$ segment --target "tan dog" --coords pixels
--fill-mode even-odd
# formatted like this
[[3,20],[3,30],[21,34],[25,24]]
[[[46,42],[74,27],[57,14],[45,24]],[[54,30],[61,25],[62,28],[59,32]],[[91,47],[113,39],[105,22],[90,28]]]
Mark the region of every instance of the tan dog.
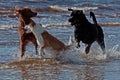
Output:
[[19,19],[18,29],[20,38],[20,49],[21,57],[23,57],[25,52],[25,49],[28,43],[31,42],[34,44],[36,51],[36,55],[37,53],[37,49],[38,45],[35,37],[33,33],[31,32],[27,32],[27,29],[26,31],[25,26],[30,24],[32,20],[31,17],[34,17],[38,14],[34,12],[31,10],[32,9],[26,7],[22,8],[15,7],[15,12]]
[[68,45],[67,46],[62,42],[52,35],[47,32],[42,26],[41,24],[35,24],[34,20],[32,23],[31,21],[30,25],[29,23],[31,31],[33,32],[38,41],[38,44],[41,46],[40,53],[42,57],[44,53],[44,49],[48,49],[48,48],[52,50],[57,52],[58,53],[62,51],[68,50],[72,44],[72,41],[71,43],[72,40],[70,40]]

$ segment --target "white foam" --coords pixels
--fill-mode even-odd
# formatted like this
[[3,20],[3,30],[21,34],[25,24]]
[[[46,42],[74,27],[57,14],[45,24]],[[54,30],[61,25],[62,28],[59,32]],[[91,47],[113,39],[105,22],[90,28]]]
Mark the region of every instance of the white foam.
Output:
[[[106,53],[104,55],[103,53],[101,49],[102,48],[99,48],[91,47],[90,51],[87,55],[85,52],[85,47],[82,46],[78,49],[74,47],[72,47],[72,49],[65,51],[61,51],[60,55],[61,57],[62,62],[68,62],[73,63],[80,64],[84,62],[90,62],[103,61],[115,59],[120,58],[120,50],[118,49],[119,47],[119,45],[114,45],[112,48],[106,49]],[[27,58],[41,58],[41,57],[40,55],[36,55],[32,53],[25,53],[25,56],[21,59],[20,59],[20,55],[16,55],[12,56],[16,59],[15,60],[23,60]],[[56,58],[56,56],[57,52],[51,50],[51,49],[47,49],[45,50],[45,54],[44,58]]]
[[70,26],[72,25],[68,22],[64,22],[66,23],[54,23],[46,24],[42,24],[42,27],[53,27],[66,26]]
[[80,64],[82,62],[92,62],[90,61],[94,62],[99,61],[104,61],[110,59],[108,60],[112,59],[110,60],[115,59],[120,57],[120,51],[118,51],[119,45],[114,45],[116,46],[112,46],[114,47],[110,49],[107,49],[105,54],[103,54],[102,50],[99,48],[96,49],[96,48],[91,47],[91,49],[89,53],[87,55],[84,50],[86,48],[82,47],[79,49],[75,49],[63,52],[61,56],[67,61]]
[[16,25],[2,25],[1,24],[0,29],[4,29],[15,28],[18,26]]
[[120,50],[118,49],[119,47],[119,45],[114,45],[110,50],[109,48],[107,52],[106,52],[109,57],[115,58],[119,58],[120,56]]
[[25,53],[23,57],[22,58],[19,52],[18,54],[16,54],[12,55],[12,56],[15,61],[19,61],[24,60],[28,58],[29,58],[33,57],[31,55],[33,54]]
[[[94,10],[99,8],[97,7],[86,7],[82,8],[76,7],[72,7],[72,9],[77,10]],[[51,8],[63,11],[68,11],[68,8],[70,7],[66,7],[56,6],[50,6]]]

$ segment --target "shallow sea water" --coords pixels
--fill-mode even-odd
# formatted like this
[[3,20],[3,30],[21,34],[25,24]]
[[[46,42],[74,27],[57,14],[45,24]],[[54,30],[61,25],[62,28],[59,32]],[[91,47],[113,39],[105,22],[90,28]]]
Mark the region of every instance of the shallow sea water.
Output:
[[[12,1],[6,0],[0,0],[0,54],[0,80],[120,80],[120,43],[120,18],[120,5],[119,7],[120,1],[118,0],[104,0],[106,1],[98,0],[62,0],[64,1],[58,0],[16,0]],[[18,20],[15,14],[13,9],[15,5],[17,5],[21,7],[26,6],[32,7],[35,12],[36,10],[38,14],[37,17],[33,18],[37,23],[42,23],[45,28],[53,35],[59,39],[66,44],[67,44],[70,36],[74,37],[74,27],[71,27],[68,22],[70,12],[66,11],[68,7],[76,9],[84,10],[85,14],[91,23],[92,21],[89,17],[89,13],[90,11],[94,11],[96,15],[97,21],[104,27],[102,27],[104,31],[105,37],[106,50],[106,54],[102,56],[102,52],[97,43],[95,42],[92,46],[89,54],[87,56],[84,52],[84,44],[81,44],[81,48],[77,50],[73,44],[72,48],[70,50],[62,53],[63,60],[59,61],[57,61],[53,59],[40,59],[38,55],[36,57],[34,48],[32,44],[28,44],[25,57],[23,60],[19,60],[19,37],[18,32],[16,27],[18,23]]]

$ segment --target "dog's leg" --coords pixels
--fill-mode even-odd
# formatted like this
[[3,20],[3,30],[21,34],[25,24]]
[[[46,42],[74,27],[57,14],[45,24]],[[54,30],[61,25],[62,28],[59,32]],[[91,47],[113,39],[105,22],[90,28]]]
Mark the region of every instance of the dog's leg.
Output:
[[43,58],[45,54],[44,51],[45,46],[42,46],[40,49],[40,56]]
[[80,40],[79,35],[77,31],[75,31],[74,34],[75,40],[75,44],[76,48],[79,48],[80,46]]
[[80,46],[80,40],[79,42],[76,38],[75,42],[76,48],[79,48]]
[[20,43],[20,52],[21,56],[20,54],[21,58],[24,56],[25,49],[25,45],[21,42]]
[[97,40],[97,41],[101,48],[103,52],[104,55],[105,53],[105,44],[103,39],[101,39]]
[[76,42],[76,48],[79,48],[80,46],[79,42]]
[[86,54],[88,54],[90,50],[91,44],[88,44],[85,50]]
[[35,45],[36,55],[38,55],[38,48],[37,50],[38,46],[37,44]]
[[36,55],[38,55],[38,45],[36,40],[33,40],[32,43],[33,43],[35,47]]
[[20,45],[21,57],[23,57],[25,53],[26,47],[29,42],[28,40],[23,37],[21,41],[20,40]]

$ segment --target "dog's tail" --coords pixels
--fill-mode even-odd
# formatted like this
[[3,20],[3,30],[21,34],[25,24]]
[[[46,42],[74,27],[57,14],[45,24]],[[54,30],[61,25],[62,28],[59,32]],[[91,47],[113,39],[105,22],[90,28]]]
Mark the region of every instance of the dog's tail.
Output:
[[92,17],[94,24],[98,25],[95,15],[93,12],[90,12],[90,17]]

